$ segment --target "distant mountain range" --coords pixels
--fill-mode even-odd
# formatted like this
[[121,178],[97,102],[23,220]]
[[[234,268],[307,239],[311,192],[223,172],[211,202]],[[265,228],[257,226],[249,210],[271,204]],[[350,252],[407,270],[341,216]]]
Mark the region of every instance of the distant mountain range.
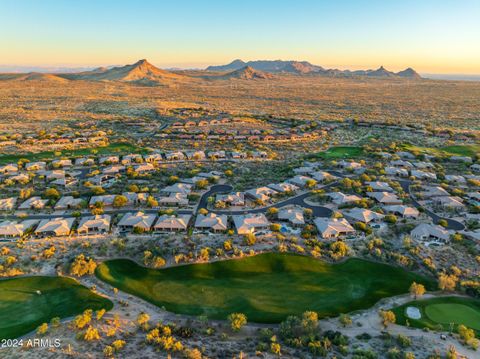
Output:
[[305,61],[287,61],[277,60],[273,61],[265,60],[245,62],[241,60],[236,60],[227,65],[219,66],[211,66],[206,69],[209,71],[169,71],[158,68],[143,59],[132,64],[113,67],[102,67],[91,70],[72,73],[41,73],[37,72],[21,73],[8,73],[0,74],[0,80],[17,81],[37,81],[58,83],[78,80],[89,81],[108,81],[123,82],[147,86],[159,86],[182,82],[198,81],[202,79],[211,80],[227,80],[231,79],[252,80],[265,80],[275,78],[283,74],[293,74],[311,76],[349,77],[359,76],[364,77],[421,79],[420,75],[411,68],[396,73],[386,70],[383,66],[375,70],[355,71],[332,69],[326,69]]
[[306,61],[263,60],[251,61],[245,62],[239,59],[237,59],[226,65],[216,66],[210,66],[205,70],[215,72],[220,72],[235,71],[246,67],[247,66],[255,70],[273,73],[318,74],[316,75],[332,76],[346,77],[355,76],[382,77],[398,77],[415,79],[419,79],[422,77],[415,71],[411,67],[397,73],[386,70],[383,66],[375,70],[359,70],[355,71],[334,69],[326,69],[320,66],[312,64]]

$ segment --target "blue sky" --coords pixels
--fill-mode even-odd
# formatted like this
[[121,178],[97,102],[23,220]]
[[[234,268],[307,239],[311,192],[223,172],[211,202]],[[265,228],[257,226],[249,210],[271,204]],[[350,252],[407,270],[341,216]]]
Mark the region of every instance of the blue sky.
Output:
[[480,1],[473,0],[361,1],[344,0],[334,1],[268,1],[169,1],[13,0],[0,0],[0,63],[4,65],[89,66],[131,63],[143,57],[160,67],[200,67],[228,62],[236,58],[247,60],[260,59],[292,59],[305,60],[327,67],[352,68],[373,68],[382,65],[393,70],[399,70],[411,66],[422,72],[451,73],[480,73]]

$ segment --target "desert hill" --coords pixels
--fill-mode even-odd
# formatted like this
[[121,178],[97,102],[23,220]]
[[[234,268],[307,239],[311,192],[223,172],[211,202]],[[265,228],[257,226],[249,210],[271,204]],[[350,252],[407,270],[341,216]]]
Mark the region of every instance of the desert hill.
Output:
[[266,79],[273,78],[273,75],[269,73],[258,70],[256,70],[250,66],[246,66],[242,68],[228,73],[222,76],[221,77],[221,78],[226,79],[235,79],[233,78],[240,79],[250,80],[257,79]]
[[108,68],[98,68],[91,71],[84,72],[73,74],[64,74],[63,77],[78,80],[107,81],[118,81],[150,85],[159,84],[167,84],[172,81],[181,80],[188,80],[187,76],[182,75],[160,69],[149,63],[147,60],[143,59],[133,64],[118,67]]
[[396,75],[402,77],[409,78],[413,78],[420,79],[421,77],[415,70],[409,67],[409,68],[406,69],[397,73]]
[[68,81],[67,79],[51,74],[34,72],[30,72],[25,74],[24,73],[12,74],[0,74],[0,80],[21,81],[33,81],[50,82],[63,83]]

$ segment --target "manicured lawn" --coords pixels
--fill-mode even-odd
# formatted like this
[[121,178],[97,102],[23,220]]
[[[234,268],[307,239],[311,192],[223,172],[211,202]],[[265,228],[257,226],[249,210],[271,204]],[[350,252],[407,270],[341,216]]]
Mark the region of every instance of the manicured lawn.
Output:
[[268,253],[242,259],[221,261],[208,264],[192,264],[157,270],[146,268],[124,259],[106,261],[97,267],[96,276],[102,280],[121,290],[138,296],[169,311],[189,315],[204,315],[213,319],[225,319],[231,312],[241,312],[246,314],[250,322],[275,323],[292,314],[300,314],[308,309],[318,312],[321,317],[332,316],[356,310],[368,308],[382,298],[405,293],[413,281],[424,283],[428,288],[435,289],[435,282],[399,268],[391,266],[358,259],[351,259],[339,264],[331,264],[309,257],[291,254],[282,254]]
[[[410,326],[421,328],[427,327],[431,329],[437,329],[450,330],[450,323],[454,323],[455,327],[461,324],[473,329],[480,333],[480,300],[476,300],[472,298],[458,297],[440,297],[436,298],[413,301],[405,304],[394,309],[397,319],[397,324],[405,325],[408,319]],[[419,309],[422,317],[417,320],[406,317],[406,308],[410,306],[415,307]]]
[[[146,153],[146,150],[128,143],[113,143],[106,146],[73,150],[68,150],[58,151],[62,154],[58,157],[74,157],[90,155],[92,154],[92,150],[96,150],[98,154],[121,154],[134,152],[139,153]],[[0,164],[15,163],[22,159],[27,159],[32,162],[35,161],[50,160],[56,157],[54,151],[46,151],[44,152],[16,154],[10,154],[0,155]]]
[[97,310],[103,308],[110,310],[113,306],[111,301],[94,293],[71,278],[57,277],[31,276],[0,280],[0,339],[16,338],[35,330],[39,325],[56,317],[64,318],[76,315],[87,309]]
[[475,157],[475,155],[480,153],[480,145],[456,145],[440,147],[437,148],[433,147],[427,147],[417,146],[406,144],[401,146],[403,150],[429,154],[441,157],[449,157],[454,155]]
[[330,147],[327,151],[316,153],[313,157],[321,158],[326,159],[333,159],[350,158],[354,158],[359,157],[364,155],[364,151],[361,147],[347,146],[339,146],[337,147]]

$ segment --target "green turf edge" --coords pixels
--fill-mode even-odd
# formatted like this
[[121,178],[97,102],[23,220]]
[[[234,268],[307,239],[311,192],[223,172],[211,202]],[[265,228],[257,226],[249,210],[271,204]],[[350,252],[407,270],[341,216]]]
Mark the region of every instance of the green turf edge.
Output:
[[[427,328],[433,330],[446,331],[450,331],[450,325],[438,323],[430,319],[426,314],[425,309],[428,305],[435,304],[460,304],[468,306],[480,312],[480,300],[471,297],[449,296],[443,296],[434,298],[414,300],[394,308],[391,310],[395,313],[396,319],[396,323],[400,325],[408,326],[422,329]],[[417,320],[406,317],[406,307],[413,306],[419,308],[422,316],[422,319]],[[463,323],[456,323],[454,330],[456,331],[457,325]],[[480,330],[475,330],[477,334],[480,334]]]
[[[8,291],[25,291],[33,293],[39,289],[44,297],[51,295],[51,291],[55,290],[59,292],[59,296],[58,301],[69,299],[70,306],[64,307],[57,305],[57,301],[46,303],[46,310],[50,310],[50,312],[34,320],[24,323],[21,322],[5,327],[0,326],[0,339],[11,339],[20,337],[29,333],[37,329],[42,323],[49,322],[52,318],[57,317],[63,319],[75,316],[87,309],[97,310],[104,309],[108,311],[113,308],[113,303],[107,298],[91,291],[90,289],[81,284],[75,279],[68,277],[46,276],[22,276],[12,278],[0,279],[0,323],[4,323],[24,318],[27,314],[15,316],[12,306],[4,306],[5,299]],[[13,288],[10,284],[14,284]]]
[[[138,287],[145,287],[145,285],[139,284],[136,289],[127,288],[109,272],[116,269],[108,266],[109,264],[130,266],[131,271],[140,270],[140,275],[147,275],[147,271],[169,271],[179,267],[198,267],[206,264],[223,263],[229,262],[236,263],[242,260],[247,260],[254,257],[246,257],[242,259],[232,259],[209,263],[188,264],[155,270],[151,269],[127,259],[113,259],[102,263],[98,266],[95,274],[97,278],[127,293],[137,296],[158,306],[165,308],[164,302],[156,300],[150,297],[146,291],[139,291]],[[273,255],[287,256],[307,258],[327,264],[332,266],[344,264],[348,262],[363,262],[373,264],[378,264],[382,266],[386,266],[396,270],[400,270],[404,271],[411,281],[423,282],[428,290],[434,290],[437,286],[436,282],[434,278],[425,277],[401,267],[379,262],[357,258],[350,258],[344,261],[336,263],[330,263],[325,261],[321,261],[308,256],[290,253],[265,253],[254,256],[255,257]],[[360,308],[353,308],[347,312],[355,312],[367,309],[383,298],[379,298],[368,306]],[[276,323],[284,319],[278,320],[253,320],[251,321],[262,323]],[[184,312],[170,308],[165,309],[175,313],[189,315],[198,315]],[[336,313],[331,313],[323,317],[339,315],[347,310]],[[403,291],[391,295],[397,295],[408,292],[408,286]],[[225,319],[222,317],[212,316],[212,319]],[[121,270],[120,275],[125,275],[125,270]],[[310,308],[303,308],[303,311]],[[387,294],[384,298],[389,297]],[[299,314],[297,313],[289,313],[292,314]],[[285,313],[284,317],[288,316]],[[255,315],[258,317],[258,313]]]

